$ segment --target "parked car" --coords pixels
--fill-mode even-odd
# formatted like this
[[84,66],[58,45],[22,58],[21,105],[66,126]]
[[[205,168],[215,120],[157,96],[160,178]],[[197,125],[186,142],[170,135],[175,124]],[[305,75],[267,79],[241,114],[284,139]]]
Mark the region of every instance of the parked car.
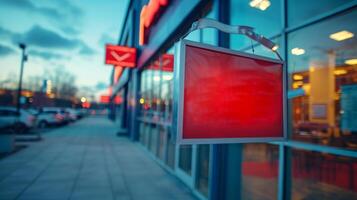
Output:
[[38,123],[37,126],[40,128],[44,128],[48,126],[53,126],[60,125],[64,123],[64,116],[59,112],[55,110],[40,110],[37,115],[37,119]]
[[27,111],[22,109],[18,112],[17,113],[16,108],[12,107],[0,107],[0,128],[3,129],[12,129],[16,131],[18,133],[22,133],[26,132],[30,129],[35,127],[37,118],[36,117],[36,116]]
[[62,108],[50,107],[45,107],[41,109],[40,108],[40,113],[50,113],[55,115],[56,117],[60,122],[59,124],[66,124],[71,121],[70,120],[68,112],[67,112],[63,109]]
[[74,109],[70,108],[68,108],[64,111],[68,112],[69,116],[69,117],[72,122],[77,120],[81,117],[78,116],[80,116],[78,111]]

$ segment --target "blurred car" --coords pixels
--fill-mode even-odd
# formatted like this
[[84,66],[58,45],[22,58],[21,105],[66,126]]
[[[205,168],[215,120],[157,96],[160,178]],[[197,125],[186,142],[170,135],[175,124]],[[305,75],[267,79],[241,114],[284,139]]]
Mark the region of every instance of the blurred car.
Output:
[[81,119],[82,118],[88,116],[89,112],[88,114],[88,109],[82,108],[77,109],[78,112]]
[[12,129],[16,131],[18,133],[22,133],[26,132],[32,128],[36,127],[36,120],[37,120],[36,116],[27,111],[22,109],[18,112],[17,113],[16,108],[12,107],[0,107],[0,128],[3,129]]
[[68,112],[69,117],[72,122],[77,120],[78,118],[79,120],[79,114],[77,110],[70,108],[65,109],[66,112]]
[[37,114],[37,118],[38,124],[36,125],[40,128],[44,128],[49,126],[53,126],[60,125],[64,123],[64,117],[59,111],[55,110],[40,110]]
[[61,124],[66,124],[70,122],[69,113],[65,111],[65,110],[61,108],[51,107],[45,107],[41,109],[40,112],[51,113],[56,114],[57,118],[61,118]]

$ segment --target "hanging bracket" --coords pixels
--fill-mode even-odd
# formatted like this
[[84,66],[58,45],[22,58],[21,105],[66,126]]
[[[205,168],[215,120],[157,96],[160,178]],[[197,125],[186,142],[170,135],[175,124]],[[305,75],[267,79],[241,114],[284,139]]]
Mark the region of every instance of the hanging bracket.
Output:
[[258,34],[254,32],[254,28],[249,26],[236,26],[228,25],[212,19],[206,18],[202,18],[192,24],[191,28],[189,30],[183,37],[187,36],[190,33],[194,31],[199,29],[210,28],[214,28],[226,33],[233,34],[239,34],[244,35],[255,41],[274,52],[281,61],[283,59],[282,58],[277,51],[278,47],[275,43],[262,35]]

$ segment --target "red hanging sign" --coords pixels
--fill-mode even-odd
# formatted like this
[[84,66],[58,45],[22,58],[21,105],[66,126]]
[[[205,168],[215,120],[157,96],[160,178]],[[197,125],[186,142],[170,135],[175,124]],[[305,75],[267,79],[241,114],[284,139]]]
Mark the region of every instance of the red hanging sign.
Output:
[[108,64],[116,65],[126,67],[135,67],[136,65],[136,48],[132,48],[123,46],[119,46],[107,44],[106,47],[105,63]]
[[176,95],[175,98],[178,103],[177,112],[177,122],[178,142],[187,144],[202,143],[225,143],[248,142],[274,141],[284,139],[286,126],[285,123],[285,89],[283,62],[281,61],[248,54],[194,42],[184,41],[181,42],[181,46],[179,67],[175,67],[175,76],[180,78],[175,78],[175,86],[180,86],[179,91]]

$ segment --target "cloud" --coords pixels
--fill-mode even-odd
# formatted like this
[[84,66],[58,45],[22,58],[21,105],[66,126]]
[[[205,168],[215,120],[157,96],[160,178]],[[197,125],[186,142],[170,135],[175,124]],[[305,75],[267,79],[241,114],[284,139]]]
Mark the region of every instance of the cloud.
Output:
[[60,59],[68,59],[68,57],[61,54],[49,51],[42,51],[31,49],[28,53],[29,57],[36,56],[34,57],[39,57],[45,60]]
[[45,48],[60,49],[66,49],[64,50],[74,49],[78,47],[82,46],[83,42],[81,40],[75,39],[71,39],[64,37],[57,33],[53,31],[49,30],[46,29],[37,25],[35,25],[28,31],[23,34],[13,34],[12,39],[13,43],[18,44],[16,43],[22,42],[26,43],[28,46],[32,46]]
[[62,36],[62,35],[51,30],[46,29],[38,25],[36,25],[26,32],[22,34],[13,32],[6,29],[0,27],[0,37],[6,40],[11,40],[13,44],[17,47],[18,43],[25,43],[30,49],[34,47],[37,48],[41,48],[49,51],[40,51],[32,49],[31,53],[36,56],[45,59],[52,59],[69,58],[61,54],[55,53],[53,51],[62,50],[77,50],[80,55],[88,56],[92,55],[96,53],[96,51],[87,45],[84,41],[77,39],[73,39]]
[[3,28],[0,26],[0,38],[4,39],[8,39],[11,38],[11,37],[14,33],[8,30]]
[[[65,33],[70,34],[77,34],[80,32],[78,26],[82,22],[83,16],[83,11],[79,8],[75,6],[68,1],[64,0],[58,1],[52,1],[53,4],[57,3],[62,9],[56,9],[51,7],[47,7],[39,6],[27,0],[2,0],[1,4],[5,7],[5,6],[17,9],[28,14],[32,16],[38,16],[47,20],[52,24],[56,26]],[[74,21],[77,26],[72,26]]]
[[14,53],[16,52],[11,48],[6,46],[4,46],[0,44],[0,54],[1,58],[2,56],[6,56]]
[[89,56],[87,55],[92,55],[96,53],[96,51],[89,47],[89,46],[82,42],[81,45],[80,49],[79,54]]

